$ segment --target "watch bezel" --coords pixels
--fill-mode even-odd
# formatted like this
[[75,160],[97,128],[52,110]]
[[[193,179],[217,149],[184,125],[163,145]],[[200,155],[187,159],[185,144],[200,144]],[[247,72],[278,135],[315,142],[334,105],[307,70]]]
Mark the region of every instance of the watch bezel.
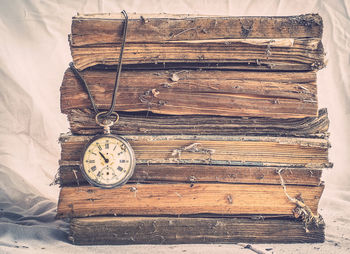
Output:
[[[91,185],[105,189],[109,189],[123,186],[131,177],[133,175],[136,164],[135,154],[134,151],[128,141],[122,137],[112,134],[101,134],[95,136],[91,139],[85,145],[82,153],[80,157],[80,169],[83,175],[83,176]],[[118,140],[124,144],[128,150],[131,156],[130,159],[131,160],[130,169],[126,176],[120,181],[114,184],[102,184],[95,181],[88,176],[85,170],[84,163],[84,156],[87,151],[88,148],[92,143],[101,138],[106,138],[104,137],[113,138],[114,138]]]

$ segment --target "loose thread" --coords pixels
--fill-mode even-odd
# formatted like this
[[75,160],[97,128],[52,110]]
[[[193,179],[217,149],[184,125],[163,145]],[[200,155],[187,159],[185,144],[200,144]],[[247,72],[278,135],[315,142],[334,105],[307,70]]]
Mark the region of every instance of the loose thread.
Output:
[[267,253],[254,247],[250,244],[238,243],[237,244],[237,245],[242,247],[246,249],[248,249],[258,254],[265,254]]
[[137,191],[138,191],[137,187],[131,186],[133,187],[128,188],[130,189],[130,191],[134,193],[134,197],[136,198]]
[[76,174],[77,170],[74,169],[72,170],[76,180],[78,186],[80,186],[79,181],[77,176],[77,172]]
[[198,28],[194,27],[193,28],[189,28],[182,31],[176,34],[172,34],[171,37],[172,38],[174,38],[184,33],[189,31],[193,30],[197,31],[195,30]]
[[61,183],[61,179],[60,181],[61,178],[59,170],[58,170],[55,175],[53,180],[50,184],[49,186],[57,185]]
[[281,184],[283,188],[285,194],[289,200],[297,205],[297,206],[294,210],[294,212],[299,216],[297,217],[301,216],[304,223],[304,226],[306,233],[309,233],[309,227],[312,223],[318,227],[324,224],[323,218],[318,214],[315,215],[311,210],[303,201],[301,196],[297,198],[293,198],[288,194],[286,186],[283,178],[281,174],[281,173],[283,169],[279,169],[277,172],[280,178]]

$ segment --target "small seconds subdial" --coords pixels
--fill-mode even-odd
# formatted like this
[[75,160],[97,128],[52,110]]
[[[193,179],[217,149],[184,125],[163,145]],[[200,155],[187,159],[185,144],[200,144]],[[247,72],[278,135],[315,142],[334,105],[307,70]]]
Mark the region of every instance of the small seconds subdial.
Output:
[[89,142],[84,150],[81,162],[81,166],[84,177],[92,184],[104,188],[111,188],[119,186],[127,182],[133,173],[135,165],[135,158],[134,153],[129,143],[121,137],[108,134],[96,137]]

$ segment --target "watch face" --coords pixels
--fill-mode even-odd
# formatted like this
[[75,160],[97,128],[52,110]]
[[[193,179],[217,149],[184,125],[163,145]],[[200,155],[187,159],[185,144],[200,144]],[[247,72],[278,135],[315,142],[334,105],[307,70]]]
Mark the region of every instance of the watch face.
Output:
[[87,145],[81,158],[81,166],[83,174],[88,181],[92,184],[104,188],[113,188],[122,185],[127,182],[133,173],[135,165],[135,158],[133,150],[128,142],[119,136],[116,136],[109,134],[94,137]]

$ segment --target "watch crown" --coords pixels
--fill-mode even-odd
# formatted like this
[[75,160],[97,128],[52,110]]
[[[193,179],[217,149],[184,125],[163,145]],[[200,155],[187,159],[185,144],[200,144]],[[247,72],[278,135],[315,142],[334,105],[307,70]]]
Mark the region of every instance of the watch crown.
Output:
[[104,134],[110,134],[110,125],[107,125],[107,124],[103,126],[104,130]]

